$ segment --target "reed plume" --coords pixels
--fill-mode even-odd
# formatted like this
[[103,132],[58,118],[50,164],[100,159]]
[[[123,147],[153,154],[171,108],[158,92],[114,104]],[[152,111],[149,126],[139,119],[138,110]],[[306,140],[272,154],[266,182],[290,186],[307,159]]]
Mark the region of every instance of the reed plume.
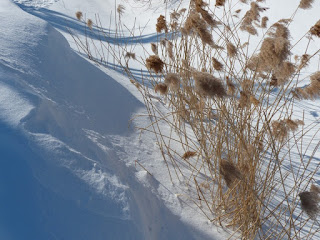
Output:
[[165,30],[163,31],[168,32],[168,30],[165,18],[163,15],[160,15],[157,20],[156,29],[157,32],[160,33],[161,33],[162,30]]
[[307,9],[311,8],[314,1],[315,0],[301,0],[299,6],[299,8],[303,9]]
[[81,20],[82,16],[83,18],[83,13],[81,11],[77,11],[76,14],[76,18],[79,20]]
[[162,95],[166,95],[168,92],[168,86],[164,83],[160,83],[156,85],[155,84],[154,90],[157,94],[158,92]]
[[230,188],[236,183],[236,180],[240,180],[242,179],[242,175],[241,173],[235,165],[230,161],[223,159],[220,163],[220,173],[225,181],[227,186]]
[[195,81],[195,88],[198,93],[202,96],[211,98],[218,97],[220,98],[226,96],[226,91],[221,81],[212,75],[208,73],[204,72],[193,72],[192,74]]
[[313,35],[319,37],[320,37],[320,19],[310,30],[311,35]]
[[149,70],[153,70],[155,73],[159,73],[163,71],[164,63],[157,55],[151,55],[150,57],[146,59],[146,66]]
[[319,199],[318,193],[305,191],[306,192],[303,192],[299,193],[299,195],[301,203],[302,210],[306,212],[308,216],[312,219],[316,219],[317,215],[319,212],[319,203],[320,197]]
[[178,74],[174,73],[168,73],[165,78],[165,83],[169,88],[170,89],[174,91],[175,91],[179,90],[180,86],[180,78]]

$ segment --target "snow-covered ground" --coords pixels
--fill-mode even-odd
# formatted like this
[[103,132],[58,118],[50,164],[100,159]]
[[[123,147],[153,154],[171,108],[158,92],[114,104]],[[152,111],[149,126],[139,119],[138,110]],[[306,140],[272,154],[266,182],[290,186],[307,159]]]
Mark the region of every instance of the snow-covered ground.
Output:
[[[82,11],[85,17],[94,19],[98,13],[106,31],[111,33],[115,29],[114,21],[110,24],[110,17],[114,18],[115,7],[120,3],[124,5],[126,9],[121,21],[128,23],[128,29],[133,27],[132,19],[136,17],[135,30],[143,29],[140,39],[120,39],[110,33],[110,41],[117,42],[126,41],[127,45],[140,53],[143,45],[136,46],[134,43],[140,42],[146,44],[159,40],[155,32],[156,15],[163,14],[169,5],[161,1],[136,1],[130,0],[116,3],[110,0],[0,0],[0,156],[1,161],[0,180],[0,239],[196,239],[228,239],[228,230],[219,228],[208,222],[199,209],[184,198],[179,197],[180,192],[189,191],[177,181],[173,186],[169,179],[168,172],[153,135],[147,133],[142,136],[134,129],[134,125],[147,125],[146,119],[142,118],[130,123],[132,116],[145,113],[143,101],[138,91],[125,76],[113,68],[105,69],[100,68],[77,53],[77,47],[69,31],[83,37],[86,32],[84,25],[75,18],[75,11]],[[319,100],[315,103],[302,102],[297,108],[306,110],[306,120],[319,121],[320,109]],[[308,28],[298,21],[301,26],[308,29],[318,18],[314,10],[308,17]],[[175,9],[181,3],[173,1],[168,8]],[[293,13],[296,3],[288,6],[288,12]],[[152,173],[151,177],[137,162],[141,163]],[[306,19],[305,15],[298,15],[299,19]],[[316,43],[312,43],[310,48],[316,48]],[[270,6],[279,1],[270,1]],[[139,64],[133,65],[139,71]],[[320,149],[316,154],[319,160]],[[319,133],[315,139],[320,139]],[[275,11],[274,18],[278,16]]]

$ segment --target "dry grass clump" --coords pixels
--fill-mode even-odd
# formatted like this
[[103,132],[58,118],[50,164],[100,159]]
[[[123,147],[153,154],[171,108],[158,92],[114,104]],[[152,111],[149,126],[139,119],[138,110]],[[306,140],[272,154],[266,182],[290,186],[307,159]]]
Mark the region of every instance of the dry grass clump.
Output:
[[[291,44],[290,31],[295,14],[289,19],[282,19],[275,23],[268,23],[268,16],[260,17],[266,9],[260,6],[261,0],[251,1],[239,0],[244,3],[250,3],[249,10],[245,12],[232,9],[241,5],[238,0],[216,1],[216,9],[202,0],[191,0],[189,12],[185,14],[186,9],[176,10],[170,13],[170,23],[162,14],[157,20],[156,29],[158,33],[163,32],[157,43],[151,43],[152,54],[143,63],[150,72],[141,72],[141,79],[129,66],[129,59],[134,59],[135,55],[127,50],[133,48],[121,45],[119,51],[108,51],[114,58],[119,57],[114,52],[120,52],[118,63],[124,67],[132,82],[143,96],[151,123],[144,131],[154,132],[172,183],[186,184],[187,188],[192,190],[186,194],[201,210],[210,222],[229,228],[239,235],[236,239],[294,239],[301,235],[301,239],[312,239],[312,235],[301,229],[305,226],[310,227],[310,223],[302,222],[296,213],[300,202],[294,200],[301,186],[306,184],[306,179],[311,179],[316,176],[312,156],[306,161],[305,155],[315,144],[311,143],[305,148],[306,135],[318,130],[316,123],[310,124],[315,130],[298,120],[291,120],[300,113],[294,111],[296,99],[314,99],[320,96],[320,72],[316,72],[310,76],[310,84],[302,88],[297,88],[304,78],[302,69],[307,66],[318,53],[310,52],[308,46],[314,43],[309,35],[320,36],[320,21],[310,29],[306,29],[306,35],[310,40],[303,54],[291,61],[291,52],[295,53],[297,43]],[[318,210],[316,203],[319,188],[311,186],[310,192],[300,194],[301,207],[312,218]],[[308,8],[313,1],[301,1],[299,8]],[[162,96],[155,97],[149,90],[154,85],[154,91]],[[239,34],[239,30],[247,31],[251,36]],[[198,183],[209,182],[205,189]],[[186,151],[186,149],[196,149],[196,151]],[[299,49],[303,42],[299,40]],[[309,119],[302,115],[300,119]],[[186,152],[180,155],[181,149]],[[267,30],[267,22],[271,27]],[[113,49],[115,45],[108,45]],[[141,62],[137,58],[135,63]],[[162,97],[166,101],[159,101]]]
[[312,219],[316,219],[317,215],[319,212],[319,204],[320,198],[318,194],[319,193],[306,191],[304,192],[299,193],[299,195],[301,203],[302,210],[306,212],[308,216]]
[[299,6],[299,8],[303,9],[307,9],[311,8],[314,1],[315,0],[301,0]]
[[155,55],[151,55],[150,57],[146,59],[146,66],[149,70],[153,70],[156,73],[160,73],[162,72],[164,67],[164,62],[158,57],[160,56]]
[[319,37],[320,37],[320,19],[310,30],[311,35],[313,35]]
[[168,86],[164,83],[160,83],[156,85],[155,84],[154,90],[157,94],[158,92],[162,95],[166,95],[168,92]]
[[168,32],[168,28],[167,26],[165,17],[162,15],[160,15],[157,20],[156,29],[157,32],[160,33],[164,30],[166,32]]
[[222,80],[220,80],[209,73],[203,72],[194,72],[192,73],[195,83],[195,89],[201,96],[208,97],[212,98],[217,97],[221,98],[227,96],[226,91],[221,81]]
[[180,86],[180,78],[178,74],[174,73],[167,73],[166,78],[165,76],[165,81],[164,81],[169,87],[169,89],[175,91],[179,90]]

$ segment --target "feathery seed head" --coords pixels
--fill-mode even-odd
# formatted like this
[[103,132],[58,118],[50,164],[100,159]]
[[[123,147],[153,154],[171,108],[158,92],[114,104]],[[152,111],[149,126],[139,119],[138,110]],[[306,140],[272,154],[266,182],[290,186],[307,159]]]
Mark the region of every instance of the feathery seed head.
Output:
[[197,153],[193,151],[188,151],[184,153],[182,157],[185,161],[186,160],[194,156],[196,156]]
[[157,55],[151,55],[150,57],[146,59],[146,66],[149,70],[153,70],[155,73],[159,73],[163,71],[164,63]]
[[119,17],[122,16],[123,12],[124,14],[125,7],[123,5],[119,4],[117,8],[117,11],[119,15]]
[[160,83],[156,85],[155,84],[154,90],[157,94],[158,92],[162,95],[166,95],[168,91],[168,86],[164,83]]
[[232,58],[236,56],[237,52],[237,48],[230,42],[228,42],[227,45],[227,52],[228,56]]
[[156,55],[158,55],[158,48],[156,44],[155,43],[151,43],[151,48],[152,52]]
[[223,69],[223,64],[216,59],[217,58],[212,57],[213,68],[218,71],[222,71]]
[[156,30],[159,34],[163,29],[166,32],[168,32],[168,30],[165,18],[163,15],[160,15],[157,20],[156,29]]
[[215,6],[224,6],[225,4],[225,0],[216,0],[216,2]]
[[320,19],[310,30],[311,35],[313,35],[319,37],[320,37]]
[[315,219],[317,215],[319,212],[319,201],[320,199],[317,193],[305,191],[306,192],[303,192],[299,193],[299,195],[301,203],[302,210],[306,212],[308,216],[312,219]]
[[88,19],[87,21],[87,25],[91,30],[93,26],[93,21],[90,19]]
[[212,75],[208,73],[204,72],[193,72],[193,77],[195,81],[195,88],[198,93],[203,96],[212,98],[217,97],[221,97],[219,98],[226,96],[226,91],[221,81]]
[[179,90],[180,86],[180,79],[178,74],[174,73],[168,73],[165,78],[165,83],[169,88],[170,89],[174,91],[175,91]]
[[266,28],[267,27],[267,23],[269,19],[268,18],[267,16],[264,16],[261,21],[261,28]]
[[232,187],[235,182],[236,184],[236,180],[240,180],[242,179],[242,175],[241,173],[235,165],[230,161],[223,159],[220,163],[220,173],[223,177],[225,181],[227,186],[230,188]]
[[299,8],[303,9],[307,9],[311,8],[314,1],[315,0],[301,0],[299,6]]
[[83,15],[84,14],[80,11],[78,11],[77,13],[76,11],[76,16],[78,20],[82,20],[81,19]]
[[129,58],[133,59],[136,59],[135,53],[130,52],[126,52],[125,58],[131,59]]
[[320,187],[315,185],[316,184],[312,184],[310,188],[310,192],[314,192],[315,193],[320,194]]

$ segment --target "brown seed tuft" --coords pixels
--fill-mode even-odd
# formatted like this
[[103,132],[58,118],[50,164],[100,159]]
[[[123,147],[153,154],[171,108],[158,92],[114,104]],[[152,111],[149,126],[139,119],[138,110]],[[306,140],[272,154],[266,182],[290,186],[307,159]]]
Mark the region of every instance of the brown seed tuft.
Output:
[[320,71],[318,71],[314,73],[310,76],[311,84],[315,85],[320,83]]
[[290,78],[295,72],[296,67],[295,66],[295,65],[290,62],[286,61],[282,63],[275,73],[275,76],[277,80],[277,85],[284,85]]
[[269,33],[268,34],[273,37],[278,38],[283,38],[288,39],[290,35],[288,28],[283,24],[287,24],[282,22],[280,22],[280,21],[276,23],[271,26],[272,31]]
[[310,55],[308,54],[304,54],[301,56],[300,63],[298,69],[299,70],[304,69],[302,68],[307,67],[310,59]]
[[215,6],[224,6],[225,4],[225,0],[216,0],[216,2]]
[[226,160],[222,159],[220,163],[220,173],[223,177],[225,181],[227,186],[230,188],[232,187],[235,182],[236,184],[236,180],[240,180],[242,179],[242,175],[240,171],[237,168],[231,161]]
[[198,93],[203,96],[212,98],[217,97],[221,97],[219,98],[226,96],[226,91],[221,81],[212,75],[208,73],[204,72],[193,72],[193,77],[195,81],[195,88]]
[[130,52],[126,52],[125,58],[131,59],[129,58],[133,59],[136,59],[135,53]]
[[315,193],[320,194],[320,187],[315,185],[316,184],[312,184],[310,188],[310,192],[314,192]]
[[117,11],[119,15],[119,18],[123,15],[125,8],[123,5],[119,4],[117,8]]
[[316,217],[319,211],[319,201],[320,199],[317,193],[305,191],[306,192],[303,192],[299,193],[299,195],[301,203],[302,210],[306,212],[308,216],[312,219],[316,219]]
[[315,0],[301,0],[299,6],[299,8],[303,9],[307,9],[311,8],[314,1]]
[[228,76],[227,75],[226,80],[228,88],[228,94],[233,95],[235,94],[236,88],[232,81],[230,80]]
[[87,24],[87,25],[91,30],[93,26],[93,21],[90,19],[88,19]]
[[155,43],[151,43],[151,48],[152,52],[156,55],[158,55],[158,48],[156,44]]
[[174,60],[173,47],[173,45],[171,41],[167,41],[166,44],[166,48],[168,55],[171,60]]
[[164,63],[157,55],[151,55],[150,57],[146,59],[146,66],[149,70],[153,70],[155,73],[159,73],[163,71]]
[[223,69],[223,64],[216,59],[217,58],[212,57],[213,68],[218,71],[222,71]]
[[241,91],[240,94],[239,103],[239,107],[242,108],[249,107],[250,105],[250,97],[249,99],[248,94],[243,91]]
[[188,17],[184,25],[184,31],[188,34],[195,32],[200,38],[204,44],[207,44],[213,47],[215,47],[216,46],[213,41],[211,33],[208,31],[208,27],[205,21],[202,19],[201,18],[199,14],[195,12],[192,12]]
[[267,23],[269,19],[268,18],[267,16],[264,16],[261,21],[261,28],[266,28],[267,27]]
[[81,19],[83,15],[84,14],[80,11],[79,11],[77,12],[76,13],[76,17],[78,20],[82,20]]
[[288,138],[289,134],[289,132],[293,132],[297,130],[299,125],[303,125],[304,124],[303,121],[299,120],[283,119],[284,120],[272,121],[271,126],[272,124],[272,133],[275,139],[281,142],[282,142]]
[[264,70],[271,70],[280,66],[286,59],[289,56],[290,52],[290,44],[288,40],[284,38],[278,37],[276,38],[265,38],[261,46],[259,56],[259,68],[261,68]]
[[168,32],[168,30],[165,18],[163,15],[160,15],[157,20],[156,29],[157,32],[160,33],[161,33],[162,30],[165,30],[163,31]]
[[320,37],[320,19],[310,30],[311,35],[313,35],[319,37]]
[[158,92],[162,95],[166,95],[168,91],[168,86],[164,83],[160,83],[156,85],[155,84],[154,90],[157,94]]
[[171,90],[175,91],[179,90],[180,86],[180,79],[178,74],[174,73],[168,73],[165,78],[165,83],[169,88]]
[[186,160],[197,155],[197,153],[193,151],[188,151],[184,153],[182,157],[185,161]]
[[236,56],[237,52],[237,48],[230,42],[228,42],[227,45],[227,53],[230,58],[231,56],[231,58]]
[[250,95],[250,103],[254,105],[255,107],[259,106],[260,103],[259,100],[258,100],[252,95]]
[[130,82],[134,85],[135,85],[136,88],[139,89],[141,88],[141,85],[136,81],[132,79],[130,79]]

